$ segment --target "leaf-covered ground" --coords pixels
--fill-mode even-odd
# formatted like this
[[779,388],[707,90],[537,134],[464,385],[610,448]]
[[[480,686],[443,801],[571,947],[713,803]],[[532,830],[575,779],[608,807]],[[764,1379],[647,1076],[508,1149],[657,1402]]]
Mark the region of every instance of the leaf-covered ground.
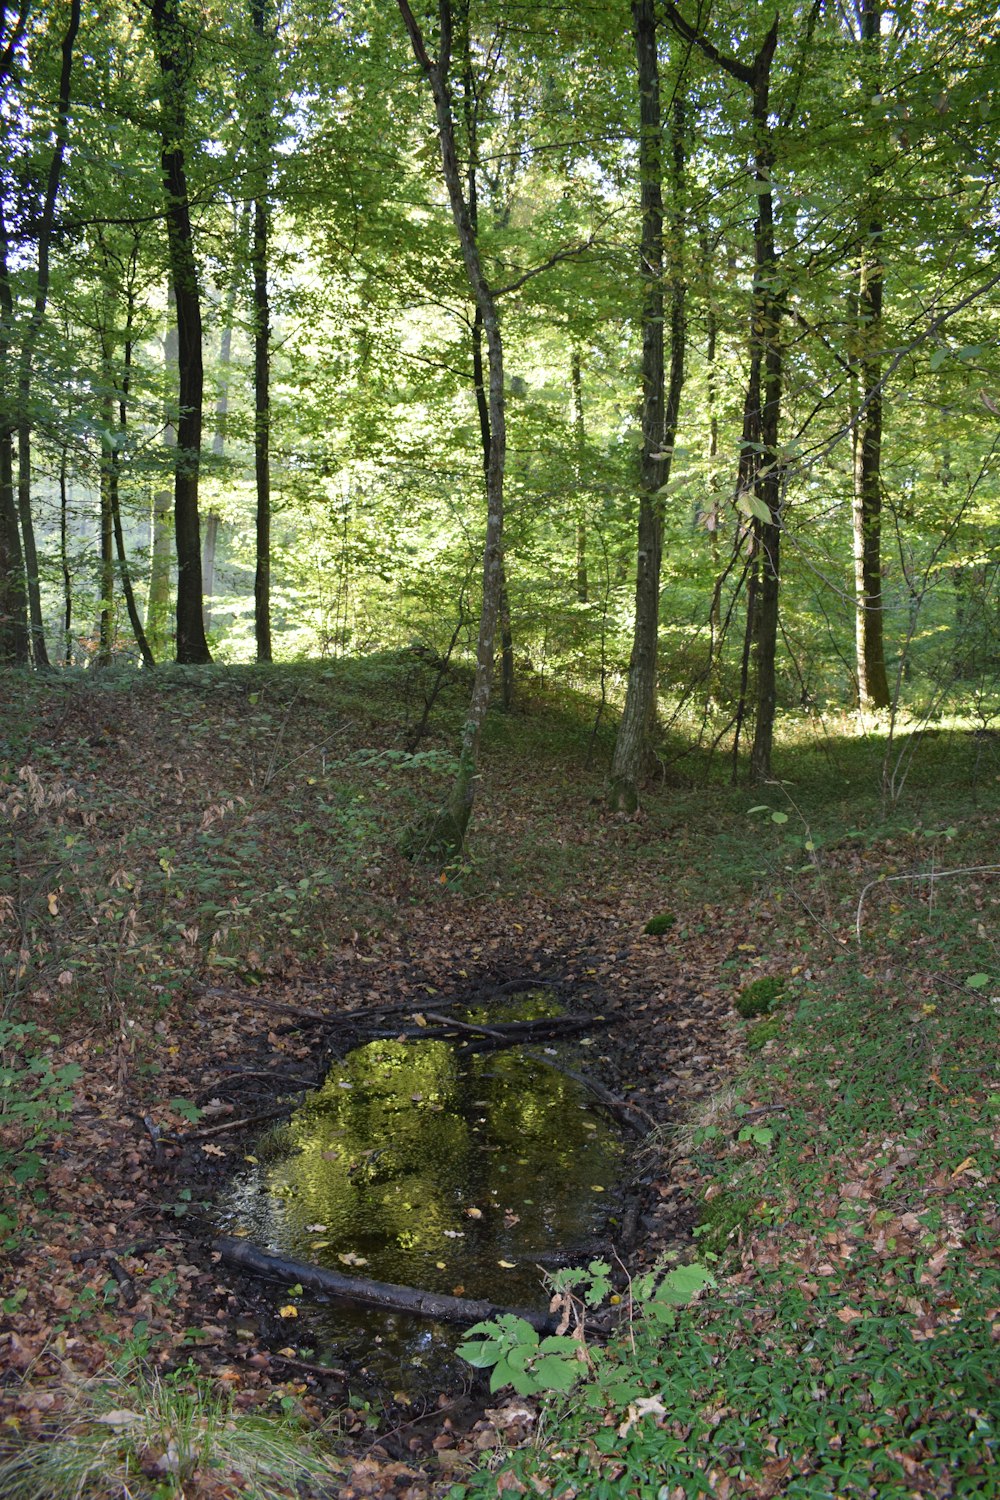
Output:
[[[996,1033],[1000,991],[995,854],[999,760],[994,742],[957,733],[929,738],[897,765],[876,742],[788,740],[780,770],[795,783],[750,795],[682,746],[668,747],[638,819],[610,818],[600,805],[607,746],[579,706],[537,690],[513,717],[493,717],[469,856],[443,873],[419,869],[395,853],[399,829],[445,784],[461,683],[415,757],[402,753],[428,687],[426,664],[405,657],[357,666],[6,682],[13,708],[0,766],[6,870],[0,890],[7,1083],[0,1123],[0,1170],[5,1176],[0,1452],[13,1453],[98,1431],[127,1448],[143,1381],[181,1395],[205,1376],[225,1398],[225,1424],[267,1412],[320,1449],[329,1477],[302,1479],[316,1494],[421,1496],[463,1486],[569,1495],[996,1494]],[[573,1398],[547,1413],[488,1399],[479,1387],[443,1392],[429,1411],[356,1399],[343,1379],[316,1369],[281,1318],[281,1290],[247,1282],[213,1258],[208,1203],[253,1137],[254,1123],[322,1074],[325,1037],[341,1036],[365,1007],[425,1008],[509,979],[557,975],[614,1022],[595,1036],[601,1081],[642,1107],[660,1126],[633,1165],[642,1218],[631,1271],[689,1233],[720,1279],[657,1351],[635,1356],[644,1416]],[[133,1492],[220,1498],[252,1489],[237,1456],[179,1445],[176,1414],[137,1442]],[[742,987],[762,973],[780,976],[785,999],[773,1018],[743,1021],[733,1007]],[[504,1467],[475,1480],[469,1465],[511,1453]],[[31,1131],[40,1133],[38,1175],[24,1171]],[[662,935],[644,933],[649,918],[667,913]]]

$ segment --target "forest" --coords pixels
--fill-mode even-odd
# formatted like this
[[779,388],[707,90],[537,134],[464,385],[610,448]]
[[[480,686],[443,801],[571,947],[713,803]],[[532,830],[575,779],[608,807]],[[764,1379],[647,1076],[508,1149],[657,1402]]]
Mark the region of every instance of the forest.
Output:
[[[643,1499],[996,1495],[996,1185],[1000,727],[1000,32],[980,0],[810,0],[781,8],[719,0],[337,0],[0,1],[0,1325],[0,1493],[15,1500],[263,1500],[520,1495]],[[362,1320],[359,1346],[328,1333],[346,1276],[380,1287],[364,1195],[399,1252],[395,1291],[483,1311],[449,1366],[379,1377],[391,1338]],[[575,1164],[608,1205],[540,1267]],[[437,1321],[414,1339],[414,1370],[448,1344]],[[471,1189],[463,1175],[486,1117],[498,1125]],[[552,1302],[526,1323],[523,1284]],[[597,1147],[609,1119],[635,1141]]]

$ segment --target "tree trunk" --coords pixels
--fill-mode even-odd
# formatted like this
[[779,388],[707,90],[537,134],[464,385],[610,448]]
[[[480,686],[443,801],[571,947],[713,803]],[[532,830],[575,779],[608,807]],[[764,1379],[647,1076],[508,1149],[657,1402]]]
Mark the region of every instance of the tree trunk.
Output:
[[[255,635],[258,662],[272,661],[271,616],[270,371],[271,322],[268,277],[268,249],[270,224],[269,183],[273,142],[271,87],[264,87],[258,96],[259,108],[257,131],[251,255],[254,293],[254,369],[255,415],[254,438],[256,495]],[[266,0],[250,0],[251,19],[261,50],[260,74],[269,76],[274,44],[267,31]]]
[[[856,613],[856,661],[859,703],[862,708],[883,709],[891,705],[884,646],[884,615],[881,575],[881,459],[882,425],[881,362],[884,269],[881,248],[883,226],[877,204],[877,184],[882,172],[879,162],[870,163],[870,182],[859,218],[859,281],[856,301],[862,412],[854,427],[854,486],[852,518]],[[881,0],[860,0],[862,68],[866,97],[877,92],[880,85],[880,55]]]
[[[233,332],[232,323],[235,310],[235,279],[227,297],[226,318],[220,340],[219,358],[220,380],[215,412],[215,429],[212,442],[212,456],[220,459],[224,456],[229,400],[229,386]],[[211,508],[205,516],[202,559],[203,593],[203,611],[206,635],[211,625],[212,603],[215,590],[215,572],[219,525],[219,514]]]
[[63,664],[67,667],[72,665],[73,656],[72,633],[72,581],[68,555],[68,443],[63,441],[60,451],[59,482],[60,514],[60,558],[63,587]]
[[459,770],[448,804],[406,841],[411,851],[436,860],[449,858],[462,849],[474,801],[481,733],[490,697],[495,639],[503,572],[504,481],[506,458],[506,415],[503,368],[503,346],[495,297],[482,269],[477,238],[469,213],[458,162],[449,82],[452,36],[451,0],[440,0],[441,32],[437,59],[432,59],[407,0],[397,0],[416,57],[427,78],[433,94],[443,173],[473,300],[480,313],[488,350],[490,443],[487,470],[487,520],[483,568],[483,589],[475,678],[462,735]]
[[50,667],[45,640],[42,610],[38,559],[31,504],[31,424],[23,415],[30,395],[31,376],[24,384],[24,363],[22,360],[22,374],[19,403],[22,414],[18,422],[17,441],[18,474],[17,487],[17,507],[22,539],[28,601],[30,654],[36,668],[44,670]]
[[[171,491],[165,488],[154,491],[151,504],[150,572],[145,625],[147,640],[155,658],[161,659],[168,651],[173,551],[170,520],[173,498]],[[172,281],[168,286],[168,323],[163,347],[165,385],[169,393],[166,403],[162,443],[169,449],[175,448],[177,440],[175,412],[178,347],[176,320],[173,313],[175,299]]]
[[584,508],[582,502],[585,429],[581,359],[579,349],[573,348],[571,355],[571,419],[574,449],[574,463],[575,503],[577,512],[575,540],[576,544],[576,590],[578,602],[588,603],[589,585],[587,567],[587,531]]
[[[122,526],[120,502],[120,477],[121,469],[119,439],[124,440],[128,425],[128,407],[131,377],[135,304],[134,273],[138,260],[138,237],[135,237],[130,264],[130,278],[126,294],[126,320],[122,375],[118,390],[118,431],[109,451],[107,476],[110,516],[123,594],[132,631],[144,665],[149,669],[156,664],[143,628],[134,593]],[[111,391],[114,384],[113,355],[110,318],[101,332],[107,390]],[[110,409],[107,415],[107,430],[112,431],[113,413]],[[113,576],[113,567],[109,573],[109,600]]]
[[662,534],[662,491],[669,478],[683,376],[685,345],[685,291],[682,266],[684,145],[679,95],[672,125],[672,164],[671,312],[669,393],[665,388],[664,349],[664,266],[660,98],[656,15],[653,0],[633,0],[632,10],[640,104],[641,264],[646,287],[643,315],[642,378],[643,391],[634,633],[625,703],[611,766],[610,805],[615,810],[633,812],[638,806],[643,757],[655,716]]
[[60,77],[53,150],[49,165],[37,239],[37,267],[34,304],[22,338],[18,374],[17,449],[18,453],[17,505],[22,538],[30,628],[30,651],[36,667],[48,669],[49,663],[44,636],[37,555],[31,507],[30,420],[29,411],[34,369],[34,357],[46,309],[50,277],[50,253],[57,199],[68,141],[71,80],[74,48],[81,18],[81,0],[70,0],[69,18],[61,45]]
[[27,595],[17,510],[14,471],[14,441],[16,429],[15,403],[13,398],[10,352],[10,331],[13,325],[14,310],[8,263],[8,245],[3,205],[0,199],[0,664],[25,666],[29,660]]
[[114,532],[112,511],[111,488],[117,477],[113,472],[113,432],[114,420],[112,395],[108,387],[102,403],[104,432],[102,436],[99,491],[100,507],[100,601],[97,662],[99,666],[110,666],[113,644],[114,552],[113,548]]
[[195,664],[212,660],[204,633],[198,492],[203,412],[203,369],[201,303],[186,178],[185,147],[187,136],[185,39],[178,12],[178,0],[152,0],[151,14],[161,77],[161,164],[165,193],[168,248],[175,297],[179,374],[179,407],[174,492],[174,519],[177,560],[176,653],[178,663]]

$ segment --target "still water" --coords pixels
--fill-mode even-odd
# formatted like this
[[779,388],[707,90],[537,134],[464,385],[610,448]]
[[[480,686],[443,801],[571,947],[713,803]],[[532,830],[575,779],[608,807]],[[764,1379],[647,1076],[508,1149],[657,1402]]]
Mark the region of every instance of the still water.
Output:
[[[518,1307],[544,1308],[547,1299],[537,1262],[579,1245],[584,1253],[616,1210],[623,1151],[619,1133],[583,1087],[557,1070],[558,1049],[541,1046],[480,1053],[441,1040],[377,1041],[357,1049],[334,1067],[321,1087],[302,1102],[287,1126],[262,1139],[220,1207],[223,1232],[245,1236],[262,1249],[378,1280]],[[416,1396],[455,1376],[453,1350],[461,1331],[424,1320],[302,1299],[288,1340],[329,1364],[353,1366],[378,1384]],[[461,1013],[463,1018],[484,1025],[538,1014],[538,1001]]]

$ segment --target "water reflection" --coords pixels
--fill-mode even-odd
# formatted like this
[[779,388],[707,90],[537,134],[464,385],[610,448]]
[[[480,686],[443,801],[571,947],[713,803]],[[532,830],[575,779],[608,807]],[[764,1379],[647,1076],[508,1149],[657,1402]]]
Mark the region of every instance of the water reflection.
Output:
[[[540,1059],[518,1049],[469,1055],[443,1041],[376,1041],[350,1054],[292,1116],[277,1157],[251,1162],[222,1205],[226,1231],[243,1234],[263,1248],[358,1275],[517,1306],[545,1305],[536,1259],[599,1235],[613,1204],[621,1157],[621,1141],[580,1085]],[[394,1385],[393,1358],[405,1368],[420,1363],[441,1339],[441,1330],[407,1318],[329,1309],[320,1315],[313,1339],[336,1360],[380,1355],[379,1362]],[[469,1021],[489,1025],[488,1015],[469,1014]]]

